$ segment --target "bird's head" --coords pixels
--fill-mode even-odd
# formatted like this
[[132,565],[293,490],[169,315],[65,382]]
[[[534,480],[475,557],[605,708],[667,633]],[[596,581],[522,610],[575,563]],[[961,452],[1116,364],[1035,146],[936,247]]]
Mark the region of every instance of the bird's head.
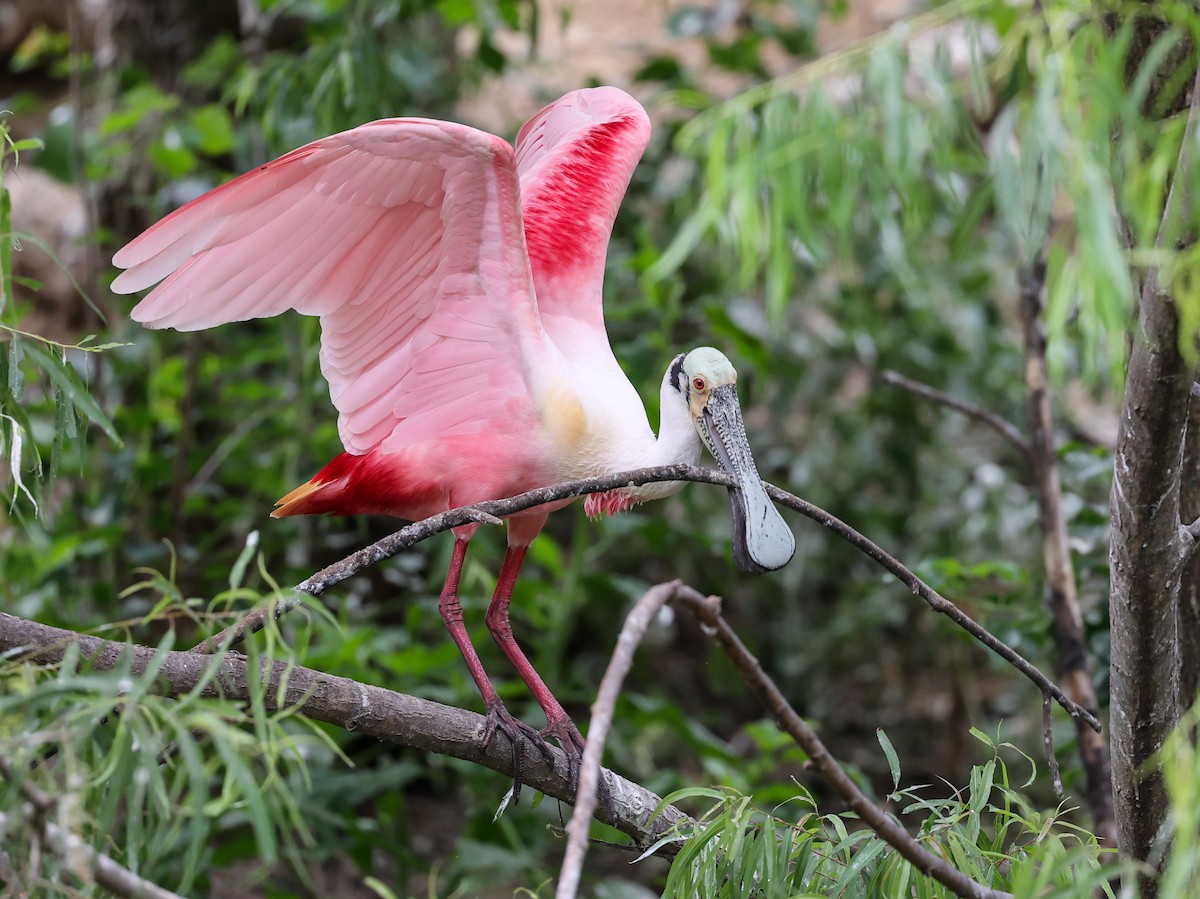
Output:
[[701,440],[722,468],[737,480],[737,487],[729,490],[734,522],[734,558],[740,570],[756,574],[780,568],[793,557],[795,549],[795,537],[766,494],[756,468],[747,440],[736,389],[737,372],[726,356],[712,347],[701,347],[676,357],[668,371],[667,380],[685,402]]

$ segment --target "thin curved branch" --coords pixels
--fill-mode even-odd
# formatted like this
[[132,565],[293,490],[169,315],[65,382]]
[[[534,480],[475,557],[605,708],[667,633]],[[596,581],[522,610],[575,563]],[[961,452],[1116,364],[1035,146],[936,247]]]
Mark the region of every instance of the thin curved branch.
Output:
[[589,827],[596,805],[598,787],[602,771],[601,760],[622,685],[632,665],[634,654],[651,622],[665,605],[682,592],[700,594],[676,580],[649,588],[627,616],[591,710],[587,741],[580,768],[579,787],[574,811],[567,826],[568,842],[555,895],[556,899],[576,899],[587,847]]
[[[889,370],[881,373],[882,381],[957,411],[988,425],[1021,451],[1033,477],[1038,503],[1048,592],[1045,600],[1053,618],[1063,669],[1060,673],[1071,700],[1094,714],[1099,707],[1086,649],[1062,506],[1045,356],[1046,343],[1041,324],[1045,266],[1040,262],[1021,274],[1021,326],[1026,362],[1024,369],[1030,410],[1030,434],[1027,438],[1015,425],[995,413]],[[1074,719],[1087,785],[1086,791],[1098,834],[1107,845],[1117,844],[1107,741],[1087,718],[1077,715]],[[1047,703],[1044,719],[1043,739],[1057,794],[1062,795]]]
[[793,509],[827,527],[876,562],[908,587],[911,592],[925,600],[933,610],[945,615],[980,642],[1003,658],[1035,684],[1044,696],[1049,696],[1074,718],[1084,721],[1097,732],[1103,731],[1101,724],[1094,714],[1069,698],[1062,689],[1015,650],[993,635],[955,604],[942,596],[904,565],[872,541],[833,515],[814,505],[772,485],[765,484],[768,494],[774,501]]
[[[681,464],[640,469],[540,488],[509,498],[446,511],[408,526],[322,570],[295,586],[297,591],[315,596],[357,573],[437,533],[471,522],[485,521],[493,524],[497,519],[545,503],[586,494],[667,481],[689,481],[736,488],[735,480],[724,472]],[[1083,720],[1098,733],[1102,728],[1096,716],[1069,698],[1053,681],[1008,645],[990,633],[955,604],[946,599],[878,545],[830,513],[794,495],[764,482],[771,499],[821,524],[878,563],[930,605],[1010,663],[1036,685],[1043,695],[1049,695],[1074,718]],[[234,625],[196,646],[191,652],[206,653],[234,645],[262,628],[272,616],[277,618],[299,605],[300,599],[288,597],[247,614]]]
[[791,736],[809,756],[813,767],[840,793],[852,810],[858,814],[870,828],[922,873],[940,882],[957,895],[966,899],[1011,899],[1011,894],[979,884],[938,856],[921,846],[900,824],[877,807],[857,786],[836,761],[817,735],[800,717],[722,616],[719,601],[714,597],[704,598],[693,590],[673,590],[673,603],[690,611],[708,628],[742,675],[745,682],[770,712],[779,727]]
[[907,391],[913,394],[959,412],[984,424],[991,428],[1003,437],[1024,455],[1028,457],[1031,450],[1029,441],[1019,428],[998,414],[948,393],[943,392],[923,383],[904,376],[892,370],[886,370],[881,373],[880,377],[883,382]]
[[[513,753],[504,739],[483,746],[485,719],[475,713],[264,657],[259,664],[264,706],[271,711],[293,707],[310,718],[393,743],[466,760],[511,776]],[[40,663],[58,663],[69,645],[76,644],[97,670],[110,670],[126,652],[132,654],[132,673],[141,674],[160,651],[150,647],[110,641],[40,624],[0,612],[0,654],[23,654]],[[166,696],[184,695],[203,682],[202,695],[241,702],[250,697],[246,658],[233,652],[211,657],[189,652],[167,651],[158,679]],[[684,813],[670,806],[651,822],[650,816],[661,798],[640,786],[611,772],[605,772],[613,807],[597,809],[597,818],[632,837],[641,847],[647,846],[680,822],[688,820]],[[549,763],[541,750],[530,743],[524,747],[523,782],[547,795],[572,804],[568,762],[560,750],[549,746],[553,764]]]

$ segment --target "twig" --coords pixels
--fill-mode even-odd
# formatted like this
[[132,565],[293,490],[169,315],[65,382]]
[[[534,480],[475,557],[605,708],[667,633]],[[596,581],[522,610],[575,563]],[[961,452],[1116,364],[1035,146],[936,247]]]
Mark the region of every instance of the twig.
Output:
[[1030,444],[1019,428],[998,414],[972,403],[902,375],[892,370],[884,370],[880,376],[885,383],[897,387],[973,418],[993,429],[1027,457],[1030,452]]
[[194,654],[214,654],[222,650],[227,650],[241,644],[246,638],[263,629],[272,617],[277,619],[300,604],[297,598],[284,598],[271,601],[264,606],[256,609],[240,618],[235,624],[206,639],[187,651]]
[[[178,895],[136,875],[109,857],[98,852],[76,835],[59,827],[46,819],[56,806],[54,799],[34,785],[27,777],[17,778],[12,767],[6,759],[0,756],[0,776],[16,785],[19,791],[36,810],[39,828],[43,837],[63,859],[83,857],[97,884],[118,896],[141,899],[182,899]],[[0,811],[0,831],[8,824],[7,815]]]
[[665,604],[681,592],[696,593],[677,580],[652,587],[642,597],[627,616],[592,707],[586,745],[581,764],[579,788],[573,813],[567,827],[568,842],[555,895],[556,899],[575,899],[587,850],[589,826],[596,805],[597,791],[601,775],[601,759],[623,682],[631,667],[634,654],[650,624]]
[[716,639],[742,675],[745,682],[769,711],[780,728],[791,736],[809,756],[812,766],[840,793],[847,803],[875,832],[921,872],[935,879],[959,896],[969,899],[1011,899],[1011,894],[989,888],[972,880],[963,873],[917,843],[902,826],[871,802],[839,765],[813,730],[804,722],[722,616],[718,600],[701,597],[693,591],[675,591],[672,602],[689,610],[714,633]]
[[[263,657],[258,663],[263,702],[267,710],[294,709],[312,719],[397,744],[466,760],[511,776],[513,754],[506,740],[494,740],[482,746],[485,718],[472,712]],[[0,654],[23,653],[40,664],[60,662],[68,645],[76,644],[95,670],[109,670],[120,661],[129,660],[133,676],[142,674],[161,651],[150,647],[107,641],[0,613]],[[251,687],[245,657],[228,652],[216,657],[180,651],[166,652],[156,680],[167,697],[185,695],[203,682],[200,695],[236,701],[249,700]],[[650,815],[661,798],[639,785],[609,772],[605,775],[613,802],[596,812],[599,819],[632,837],[643,848],[688,817],[672,806],[651,822]],[[525,784],[567,804],[574,801],[566,756],[558,748],[548,747],[551,761],[530,742],[523,748]]]
[[[1017,427],[997,414],[889,370],[880,374],[883,381],[977,419],[1001,434],[1022,453],[1032,471],[1039,506],[1045,571],[1049,589],[1047,604],[1053,616],[1065,681],[1073,701],[1093,714],[1099,708],[1087,658],[1073,569],[1070,560],[1053,437],[1053,425],[1045,357],[1045,337],[1040,328],[1041,296],[1045,266],[1038,266],[1022,278],[1021,321],[1026,363],[1025,372],[1030,408],[1031,437],[1027,439]],[[1074,715],[1079,738],[1081,759],[1087,776],[1088,797],[1098,833],[1107,845],[1115,845],[1116,838],[1107,747],[1091,720]],[[1048,749],[1048,765],[1056,776],[1057,762],[1053,755],[1049,715],[1044,715],[1044,741]],[[1062,789],[1056,777],[1056,790]]]
[[[691,481],[735,488],[735,480],[724,472],[687,465],[670,465],[574,481],[530,491],[514,497],[443,512],[406,527],[316,573],[294,588],[315,597],[326,589],[436,533],[475,521],[494,520],[532,507],[568,497],[665,481]],[[986,630],[952,602],[941,596],[885,550],[825,510],[767,483],[766,490],[775,501],[823,525],[885,568],[936,611],[945,615],[1020,671],[1045,695],[1051,695],[1072,717],[1082,719],[1098,732],[1102,729],[1096,716],[1070,699],[1066,694],[1020,654]],[[204,641],[194,652],[211,652],[222,646],[230,647],[261,629],[273,615],[276,619],[301,603],[298,598],[286,598],[249,613],[231,627]]]
[[1064,794],[1059,767],[1054,748],[1052,726],[1052,706],[1049,696],[1043,695],[1043,731],[1044,747],[1054,790],[1057,798],[1062,799]]
[[1084,721],[1098,733],[1102,730],[1101,724],[1094,714],[1069,698],[1057,685],[1016,651],[984,628],[952,602],[943,597],[914,573],[879,546],[833,515],[808,502],[766,483],[766,490],[773,500],[794,510],[823,525],[867,555],[908,587],[911,592],[925,600],[933,610],[945,615],[983,644],[1007,661],[1036,685],[1043,696],[1048,695],[1074,718]]

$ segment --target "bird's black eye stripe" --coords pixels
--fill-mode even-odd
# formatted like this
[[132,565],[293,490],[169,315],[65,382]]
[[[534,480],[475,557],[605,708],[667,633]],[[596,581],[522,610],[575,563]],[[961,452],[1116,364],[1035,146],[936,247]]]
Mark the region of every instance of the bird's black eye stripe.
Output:
[[673,361],[669,370],[669,379],[676,389],[682,393],[687,393],[688,382],[683,370],[684,359],[686,354],[679,354]]

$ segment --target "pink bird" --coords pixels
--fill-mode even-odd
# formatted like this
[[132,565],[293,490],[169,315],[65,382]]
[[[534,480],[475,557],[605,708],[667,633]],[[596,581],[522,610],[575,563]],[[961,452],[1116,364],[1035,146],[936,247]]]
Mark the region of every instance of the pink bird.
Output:
[[[329,384],[345,452],[279,501],[273,515],[384,513],[411,520],[555,483],[649,466],[698,462],[702,442],[740,486],[730,493],[735,522],[735,559],[742,570],[757,573],[782,567],[794,555],[794,538],[762,488],[745,436],[731,363],[717,350],[705,346],[674,358],[661,383],[661,424],[656,438],[638,395],[613,356],[604,325],[601,288],[608,241],[620,201],[650,136],[649,120],[638,102],[614,87],[569,92],[523,125],[514,148],[500,138],[460,124],[416,118],[384,119],[310,143],[209,192],[158,222],[116,254],[114,292],[133,293],[163,281],[133,309],[133,318],[152,328],[200,329],[294,310],[321,318],[321,368]],[[500,729],[512,742],[519,791],[518,731],[544,749],[547,736],[561,744],[575,770],[585,741],[514,639],[507,611],[522,559],[551,512],[567,500],[509,516],[508,548],[485,620],[492,634],[544,710],[548,726],[539,732],[508,714],[468,637],[458,597],[459,576],[476,523],[454,529],[454,551],[438,608],[486,703],[486,742]],[[682,484],[657,483],[586,497],[588,515],[609,514],[674,493]]]

